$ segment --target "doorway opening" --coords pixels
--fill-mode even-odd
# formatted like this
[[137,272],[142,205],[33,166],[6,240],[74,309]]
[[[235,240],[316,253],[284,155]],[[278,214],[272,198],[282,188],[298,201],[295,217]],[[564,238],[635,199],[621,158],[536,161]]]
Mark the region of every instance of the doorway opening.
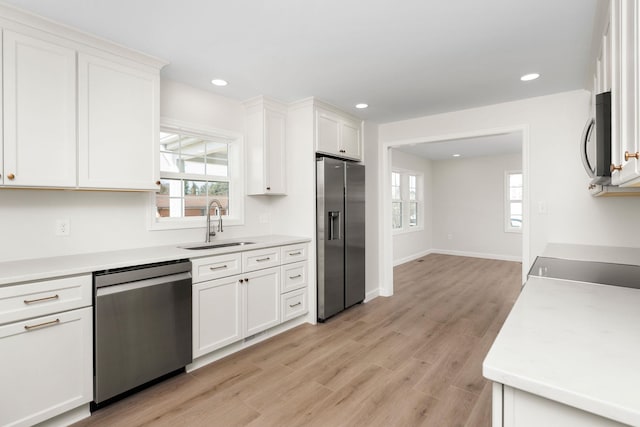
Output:
[[517,261],[522,261],[523,282],[529,267],[528,126],[520,126],[390,142],[382,145],[381,157],[382,187],[379,210],[382,214],[379,231],[381,238],[380,263],[380,295],[387,296],[393,295],[393,267],[431,253],[440,253]]

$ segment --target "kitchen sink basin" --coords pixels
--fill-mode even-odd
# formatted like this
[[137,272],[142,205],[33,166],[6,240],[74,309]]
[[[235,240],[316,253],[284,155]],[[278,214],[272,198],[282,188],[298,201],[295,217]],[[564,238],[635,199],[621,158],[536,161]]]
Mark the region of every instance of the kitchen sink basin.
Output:
[[241,246],[253,244],[256,242],[228,242],[224,243],[206,243],[194,245],[186,246],[179,246],[183,249],[194,250],[198,250],[211,249],[227,247]]

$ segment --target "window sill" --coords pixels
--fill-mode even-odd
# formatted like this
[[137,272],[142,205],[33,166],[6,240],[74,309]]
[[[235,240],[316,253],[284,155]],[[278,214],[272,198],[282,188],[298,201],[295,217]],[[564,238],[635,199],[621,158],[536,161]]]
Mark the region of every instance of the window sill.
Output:
[[398,235],[416,232],[424,231],[424,227],[422,226],[417,226],[415,227],[391,230],[393,235]]
[[512,228],[514,229],[509,228],[505,228],[504,232],[507,233],[518,234],[522,234],[522,228],[518,229]]

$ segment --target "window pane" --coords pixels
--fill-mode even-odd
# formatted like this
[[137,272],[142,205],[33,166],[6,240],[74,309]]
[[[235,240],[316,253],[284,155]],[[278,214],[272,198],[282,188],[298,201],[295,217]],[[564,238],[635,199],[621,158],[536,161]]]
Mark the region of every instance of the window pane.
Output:
[[515,215],[522,216],[522,203],[520,202],[511,202],[510,205],[510,212],[512,216]]
[[399,173],[393,172],[392,173],[392,181],[391,196],[393,200],[400,200],[401,198],[401,192],[400,181],[401,177]]
[[398,229],[402,228],[402,204],[399,202],[393,202],[392,205],[392,228],[394,229]]
[[509,186],[512,187],[522,187],[523,183],[522,174],[520,173],[509,174]]
[[[164,176],[161,180],[161,187],[156,197],[157,217],[166,217],[206,216],[206,209],[213,199],[217,199],[222,206],[222,215],[229,215],[229,182],[210,181],[207,177],[229,177],[229,146],[228,141],[221,139],[182,135],[177,133],[162,131],[160,135],[161,148],[160,153],[161,173],[186,174],[180,179],[168,179]],[[202,178],[198,179],[186,179],[188,173],[190,178],[196,175]]]
[[414,175],[409,175],[409,199],[412,200],[417,200],[417,177]]
[[513,187],[511,188],[510,189],[510,200],[522,200],[522,187]]
[[414,227],[418,225],[418,220],[417,222],[418,214],[418,204],[415,202],[411,202],[409,205],[409,227]]

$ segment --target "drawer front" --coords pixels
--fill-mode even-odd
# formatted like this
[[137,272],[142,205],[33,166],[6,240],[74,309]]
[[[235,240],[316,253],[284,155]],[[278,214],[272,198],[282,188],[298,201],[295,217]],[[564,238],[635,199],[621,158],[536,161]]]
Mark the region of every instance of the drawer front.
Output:
[[16,321],[33,317],[46,315],[54,313],[92,305],[92,275],[87,275],[78,276],[42,281],[20,285],[0,287],[0,324]]
[[225,277],[241,273],[242,262],[241,264],[242,257],[241,253],[234,253],[196,259],[191,259],[193,272],[193,283],[197,283],[201,282]]
[[280,264],[280,247],[275,247],[244,252],[242,253],[243,267],[243,272],[249,272],[281,265]]
[[281,295],[281,304],[282,322],[289,320],[307,313],[307,289],[304,288]]
[[306,287],[307,285],[307,261],[296,263],[282,266],[281,293],[285,293],[294,290]]
[[281,247],[282,253],[282,263],[284,264],[296,262],[306,260],[308,257],[308,244],[305,243],[301,244],[289,245]]

